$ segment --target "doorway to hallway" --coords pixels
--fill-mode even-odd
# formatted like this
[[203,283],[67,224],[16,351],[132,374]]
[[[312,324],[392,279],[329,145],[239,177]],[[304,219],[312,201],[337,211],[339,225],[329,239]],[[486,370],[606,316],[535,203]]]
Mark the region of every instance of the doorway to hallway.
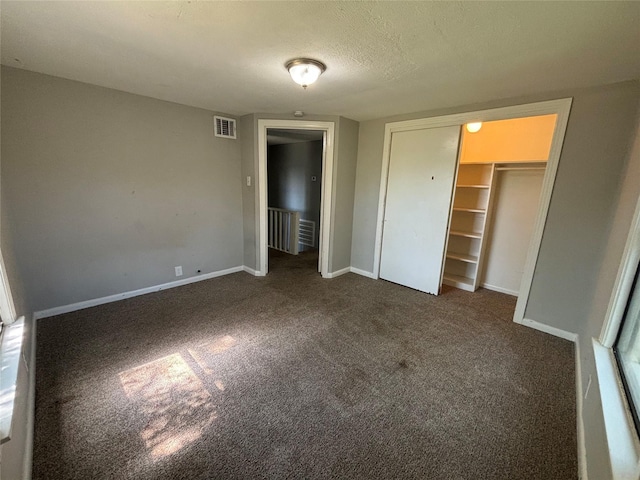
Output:
[[[258,231],[257,253],[258,277],[268,274],[269,226],[267,154],[268,148],[267,138],[270,130],[319,131],[322,135],[322,157],[320,211],[318,245],[318,270],[324,278],[330,278],[329,266],[331,257],[332,219],[333,211],[332,207],[334,180],[334,160],[335,126],[334,122],[318,121],[258,119],[258,175],[256,181],[258,205],[258,217],[257,221]],[[288,242],[297,245],[298,241]]]
[[[285,264],[308,268],[320,271],[319,258],[320,228],[322,192],[322,172],[324,141],[324,132],[318,130],[280,129],[271,128],[267,130],[267,178],[269,271]],[[304,261],[297,259],[286,257],[304,257]]]

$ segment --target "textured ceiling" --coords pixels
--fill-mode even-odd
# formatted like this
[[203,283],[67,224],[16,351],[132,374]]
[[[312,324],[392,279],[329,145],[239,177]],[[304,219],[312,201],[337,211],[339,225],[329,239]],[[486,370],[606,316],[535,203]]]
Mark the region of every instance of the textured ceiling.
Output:
[[[257,112],[280,113],[303,109],[306,113],[340,115],[362,120],[395,114],[485,101],[559,89],[588,86],[640,78],[640,2],[196,2],[1,2],[2,63],[8,65],[185,104],[238,115]],[[326,62],[327,69],[318,82],[305,90],[292,82],[283,66],[287,59],[305,55]]]

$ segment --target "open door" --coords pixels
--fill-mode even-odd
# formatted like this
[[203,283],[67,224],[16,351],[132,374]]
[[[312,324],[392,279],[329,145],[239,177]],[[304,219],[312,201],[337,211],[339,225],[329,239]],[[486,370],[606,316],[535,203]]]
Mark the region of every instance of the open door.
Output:
[[451,204],[457,161],[460,132],[460,125],[446,127],[394,132],[392,136],[384,218],[380,266],[380,278],[428,293],[437,295],[439,291],[446,245]]

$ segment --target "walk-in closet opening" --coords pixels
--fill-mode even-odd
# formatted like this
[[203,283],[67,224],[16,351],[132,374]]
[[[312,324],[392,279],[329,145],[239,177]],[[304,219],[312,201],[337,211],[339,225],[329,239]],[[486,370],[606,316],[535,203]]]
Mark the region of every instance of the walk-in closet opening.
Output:
[[540,204],[540,198],[558,115],[551,114],[462,125],[457,174],[452,205],[442,284],[473,292],[481,287],[515,296],[519,294],[520,286]]
[[550,101],[389,123],[385,127],[373,273],[375,277],[435,295],[450,293],[452,287],[472,292],[481,287],[517,297],[513,322],[528,323],[525,314],[552,194],[572,101],[568,98]]
[[268,251],[269,271],[285,268],[308,268],[320,271],[319,256],[324,132],[316,130],[278,129],[270,128],[267,131],[267,191]]

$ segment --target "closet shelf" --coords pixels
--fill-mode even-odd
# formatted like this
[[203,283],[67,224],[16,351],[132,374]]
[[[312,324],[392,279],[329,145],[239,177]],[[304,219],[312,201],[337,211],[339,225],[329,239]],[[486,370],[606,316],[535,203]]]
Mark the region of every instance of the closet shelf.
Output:
[[456,183],[450,228],[448,235],[448,249],[445,255],[443,282],[456,288],[472,292],[476,290],[480,282],[480,278],[487,223],[491,215],[495,164],[460,164]]
[[458,231],[452,231],[454,230],[450,231],[450,235],[465,237],[471,238],[480,239],[482,238],[483,234],[482,232],[478,232]]
[[460,207],[455,207],[454,206],[453,211],[465,212],[476,213],[482,213],[482,214],[486,213],[486,209],[465,208]]
[[478,256],[472,255],[453,252],[447,252],[446,255],[447,258],[462,261],[464,262],[477,264],[478,262]]
[[462,287],[462,288],[471,286],[472,287],[474,283],[474,279],[462,276],[451,274],[446,272],[443,277],[444,281],[448,284],[455,287]]

